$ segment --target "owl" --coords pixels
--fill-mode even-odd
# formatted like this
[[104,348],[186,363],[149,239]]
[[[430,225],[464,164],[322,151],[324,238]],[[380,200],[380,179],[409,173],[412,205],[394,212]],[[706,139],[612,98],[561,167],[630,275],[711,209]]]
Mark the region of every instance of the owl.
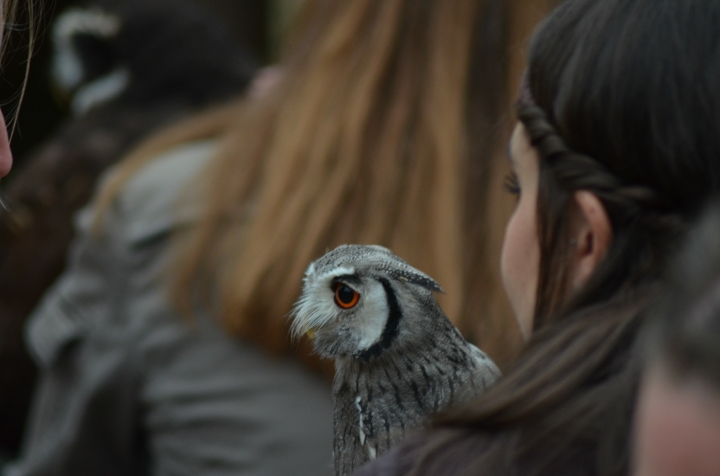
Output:
[[414,268],[387,249],[379,246],[343,245],[325,255],[310,265],[305,274],[303,292],[292,313],[291,333],[296,338],[306,333],[312,340],[314,349],[321,357],[334,360],[336,370],[332,390],[335,405],[334,424],[334,455],[336,476],[350,475],[354,469],[384,453],[412,430],[421,426],[428,416],[466,402],[485,392],[500,376],[499,370],[487,355],[465,340],[443,312],[432,293],[443,291],[435,280]]

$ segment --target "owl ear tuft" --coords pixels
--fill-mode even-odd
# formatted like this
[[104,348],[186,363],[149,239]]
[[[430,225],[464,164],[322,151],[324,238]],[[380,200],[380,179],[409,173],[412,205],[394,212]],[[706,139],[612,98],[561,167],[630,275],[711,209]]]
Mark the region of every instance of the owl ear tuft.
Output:
[[444,291],[438,283],[433,279],[420,271],[407,269],[397,269],[392,271],[393,277],[401,281],[407,282],[411,284],[414,284],[434,292],[444,293]]

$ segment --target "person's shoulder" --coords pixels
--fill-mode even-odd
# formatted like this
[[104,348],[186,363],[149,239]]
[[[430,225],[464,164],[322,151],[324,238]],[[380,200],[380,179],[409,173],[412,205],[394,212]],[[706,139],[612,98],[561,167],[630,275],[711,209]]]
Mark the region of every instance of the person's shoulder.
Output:
[[155,215],[166,213],[178,205],[181,193],[199,184],[199,175],[215,149],[215,141],[200,141],[183,145],[163,153],[152,160],[140,170],[131,178],[120,192],[118,199],[118,204],[124,212],[136,214]]
[[120,222],[119,227],[128,241],[136,242],[185,224],[196,221],[202,212],[203,196],[203,172],[216,147],[216,141],[199,141],[186,144],[163,153],[152,160],[134,175],[119,192],[112,207],[112,219]]

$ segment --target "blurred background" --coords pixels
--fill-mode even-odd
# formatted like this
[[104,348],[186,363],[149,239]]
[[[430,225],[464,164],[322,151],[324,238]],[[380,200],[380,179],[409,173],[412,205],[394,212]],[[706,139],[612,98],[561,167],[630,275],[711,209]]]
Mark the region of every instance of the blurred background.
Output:
[[[49,74],[51,50],[51,33],[49,28],[56,16],[68,8],[84,3],[79,0],[52,0],[41,3],[38,20],[38,35],[24,101],[17,120],[17,128],[11,144],[17,167],[30,150],[52,134],[55,128],[68,113],[68,106],[54,97],[49,86]],[[303,0],[193,0],[199,5],[207,9],[223,20],[234,35],[263,64],[268,64],[278,57],[281,39]],[[12,35],[3,66],[3,73],[0,79],[0,104],[7,118],[12,117],[16,108],[21,87],[25,77],[27,54],[27,35],[22,26],[24,19],[19,19],[19,31]]]
[[[37,371],[24,345],[23,330],[26,317],[63,268],[66,248],[72,236],[72,216],[89,198],[98,175],[147,134],[197,110],[243,92],[258,67],[272,63],[278,58],[281,40],[303,0],[36,0],[34,52],[27,75],[29,34],[27,11],[6,27],[0,91],[0,105],[13,133],[11,143],[14,159],[13,173],[3,180],[0,192],[9,211],[0,217],[0,462],[17,456]],[[89,33],[96,27],[91,20],[71,19],[67,25],[80,32],[61,61],[72,63],[74,53],[80,55],[84,83],[62,91],[53,79],[53,59],[57,59],[57,26],[62,15],[75,7],[87,12],[98,8],[124,17],[123,32],[112,45]],[[129,61],[140,79],[114,102],[89,112],[73,113],[71,101],[81,86],[105,76],[118,58],[122,67]],[[19,110],[18,106],[24,83],[27,87]]]
[[[65,249],[72,236],[71,217],[89,198],[95,178],[143,136],[175,118],[184,116],[206,105],[243,92],[256,68],[273,64],[280,56],[280,46],[303,0],[189,0],[218,19],[245,51],[249,63],[229,66],[228,58],[237,58],[236,50],[218,48],[206,58],[192,58],[192,53],[178,59],[166,52],[167,61],[161,63],[152,56],[155,51],[173,51],[167,36],[152,44],[143,33],[134,32],[133,54],[141,53],[150,87],[131,89],[135,95],[125,96],[89,114],[72,114],[69,98],[50,86],[53,54],[53,22],[69,8],[95,2],[120,6],[128,10],[133,3],[151,7],[180,0],[37,0],[40,9],[35,20],[37,37],[21,109],[15,114],[26,75],[28,52],[27,18],[20,18],[8,28],[15,30],[7,42],[0,81],[0,106],[14,131],[11,144],[15,161],[12,173],[2,181],[0,191],[14,213],[11,220],[0,220],[0,457],[16,455],[35,379],[35,368],[24,348],[22,335],[25,317],[64,266]],[[494,130],[503,146],[491,152],[499,156],[488,196],[503,198],[492,203],[487,219],[498,224],[487,231],[488,246],[498,258],[505,223],[515,204],[502,189],[503,177],[508,173],[504,145],[511,130],[515,92],[524,68],[526,43],[537,22],[560,0],[486,0],[496,14],[490,17],[489,44],[498,45],[498,55],[493,56],[504,76],[497,82],[488,81],[487,97],[502,98],[506,106]],[[520,340],[503,294],[497,291],[498,298],[486,312],[490,318],[470,323],[463,329],[502,366],[512,358]],[[192,68],[178,69],[187,64],[198,64],[217,69],[189,71],[186,86],[193,86],[207,76],[212,94],[186,102],[177,101],[182,92],[176,77]],[[200,41],[185,36],[184,47],[197,53],[207,44],[228,42],[212,28]],[[164,67],[169,67],[161,76],[179,91],[173,92],[152,75]],[[236,90],[220,91],[217,85],[224,74]],[[490,266],[494,274],[499,266],[494,257]],[[100,70],[93,71],[90,79],[101,77]],[[102,49],[94,52],[95,58],[102,57]],[[159,99],[158,90],[167,96]]]

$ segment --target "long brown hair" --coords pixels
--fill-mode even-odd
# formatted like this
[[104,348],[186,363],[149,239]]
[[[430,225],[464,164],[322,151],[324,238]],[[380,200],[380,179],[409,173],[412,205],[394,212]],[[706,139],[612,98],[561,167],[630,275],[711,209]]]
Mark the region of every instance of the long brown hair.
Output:
[[[10,46],[10,41],[8,41],[8,32],[14,30],[21,30],[25,33],[27,42],[27,58],[25,64],[25,76],[21,86],[21,89],[17,96],[17,102],[14,107],[14,111],[10,113],[9,124],[11,132],[10,137],[12,138],[17,126],[17,117],[25,96],[36,39],[36,24],[39,14],[38,10],[42,7],[35,4],[35,0],[2,0],[2,18],[3,26],[2,45],[0,48],[0,60],[4,58],[7,51]],[[26,8],[20,9],[21,4]]]
[[[712,0],[567,0],[541,25],[530,48],[527,86],[518,105],[518,115],[539,155],[538,232],[541,257],[534,335],[511,371],[495,388],[474,403],[436,420],[437,430],[426,436],[419,449],[415,475],[448,474],[447,465],[462,466],[455,474],[579,474],[622,475],[628,472],[628,439],[639,370],[636,338],[650,303],[654,298],[668,258],[707,199],[720,191],[720,142],[718,132],[720,113],[720,62],[716,59],[720,5]],[[566,281],[569,245],[568,212],[576,190],[589,190],[602,201],[613,227],[613,241],[606,257],[580,291],[570,293]]]
[[[186,311],[199,304],[218,303],[223,326],[232,334],[281,352],[289,349],[286,316],[298,294],[303,273],[309,262],[341,243],[376,243],[388,246],[416,266],[434,276],[449,292],[442,302],[447,314],[470,330],[481,310],[467,303],[487,305],[497,293],[496,280],[475,263],[487,250],[482,227],[488,178],[497,147],[491,131],[499,126],[505,100],[506,75],[503,1],[489,0],[356,0],[348,1],[310,0],[300,14],[283,60],[283,78],[270,94],[215,111],[156,137],[129,158],[101,196],[99,210],[107,206],[125,181],[159,151],[195,138],[220,137],[220,149],[208,172],[209,191],[207,211],[178,258],[174,297]],[[466,124],[483,131],[469,138]]]

